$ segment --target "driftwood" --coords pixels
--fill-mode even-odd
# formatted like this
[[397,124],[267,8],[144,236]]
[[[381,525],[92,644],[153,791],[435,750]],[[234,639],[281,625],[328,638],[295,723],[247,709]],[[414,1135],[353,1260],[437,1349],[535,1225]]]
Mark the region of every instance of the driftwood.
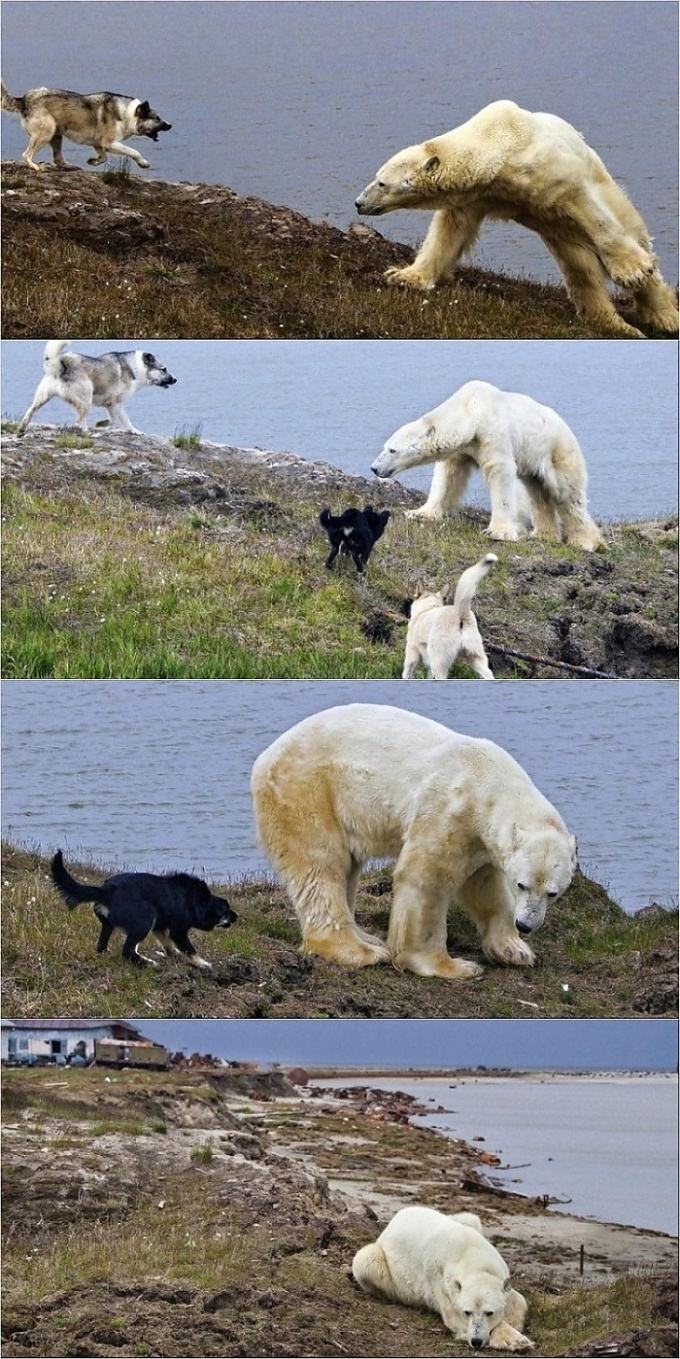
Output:
[[580,666],[507,648],[498,644],[485,642],[486,651],[502,655],[507,657],[519,659],[538,665],[542,665],[563,670],[590,678],[612,679],[617,677],[612,674],[584,666]]

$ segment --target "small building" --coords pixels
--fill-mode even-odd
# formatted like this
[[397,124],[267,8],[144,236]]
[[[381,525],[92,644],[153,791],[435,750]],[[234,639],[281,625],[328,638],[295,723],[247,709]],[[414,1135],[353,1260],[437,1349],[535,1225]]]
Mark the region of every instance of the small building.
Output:
[[126,1042],[141,1042],[144,1037],[136,1027],[124,1021],[68,1020],[37,1020],[2,1020],[0,1029],[1,1037],[0,1056],[3,1064],[35,1065],[49,1063],[63,1064],[75,1056],[88,1060],[94,1059],[96,1041],[111,1039]]

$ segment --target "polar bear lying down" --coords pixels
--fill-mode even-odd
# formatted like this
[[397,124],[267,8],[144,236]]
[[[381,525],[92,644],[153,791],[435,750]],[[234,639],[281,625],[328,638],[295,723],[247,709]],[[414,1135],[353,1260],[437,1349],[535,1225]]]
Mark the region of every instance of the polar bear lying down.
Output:
[[600,532],[587,510],[587,469],[576,435],[554,410],[522,394],[505,392],[486,382],[472,381],[463,385],[454,395],[433,410],[399,428],[387,441],[371,469],[376,476],[387,477],[411,467],[434,462],[435,467],[427,503],[415,511],[406,511],[408,517],[440,519],[458,507],[472,470],[478,467],[488,485],[492,512],[487,532],[492,539],[516,541],[522,535],[535,534],[548,539],[560,538],[589,552],[603,545]]
[[355,201],[359,214],[380,215],[400,208],[434,210],[435,215],[413,265],[387,270],[388,281],[421,289],[432,288],[449,274],[463,253],[471,249],[484,218],[515,221],[539,234],[559,266],[576,309],[595,327],[621,335],[641,337],[642,332],[621,319],[607,290],[607,278],[628,292],[639,322],[668,333],[678,329],[678,307],[674,291],[663,281],[645,222],[594,151],[569,123],[550,113],[531,113],[504,99],[488,105],[467,122],[449,132],[404,149],[389,159]]
[[[547,907],[567,890],[576,867],[576,846],[561,817],[512,757],[491,741],[467,737],[419,715],[388,705],[351,704],[316,713],[282,735],[254,761],[251,785],[259,838],[288,892],[301,925],[304,951],[352,968],[390,961],[395,967],[427,976],[469,980],[482,974],[478,964],[450,957],[447,951],[447,911],[454,901],[464,908],[477,927],[484,955],[503,964],[532,965],[535,956],[525,939],[542,925]],[[394,859],[393,892],[387,943],[361,929],[354,920],[355,895],[362,866],[373,858]]]
[[437,1313],[457,1340],[467,1340],[471,1347],[516,1351],[534,1349],[533,1343],[521,1331],[527,1312],[527,1303],[520,1293],[510,1287],[508,1268],[498,1251],[484,1236],[481,1221],[476,1215],[465,1212],[448,1216],[424,1206],[412,1206],[399,1210],[375,1243],[359,1249],[352,1262],[352,1273],[358,1284],[369,1293],[410,1306],[427,1308]]

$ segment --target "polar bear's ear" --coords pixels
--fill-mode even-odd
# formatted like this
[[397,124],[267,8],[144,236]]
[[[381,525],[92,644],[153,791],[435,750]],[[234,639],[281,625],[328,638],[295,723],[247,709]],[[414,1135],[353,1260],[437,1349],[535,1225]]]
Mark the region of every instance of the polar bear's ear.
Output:
[[425,173],[432,173],[440,166],[440,158],[436,154],[429,157],[425,162],[422,168]]
[[510,1291],[511,1287],[511,1282],[509,1274],[504,1281],[503,1288],[505,1292]]

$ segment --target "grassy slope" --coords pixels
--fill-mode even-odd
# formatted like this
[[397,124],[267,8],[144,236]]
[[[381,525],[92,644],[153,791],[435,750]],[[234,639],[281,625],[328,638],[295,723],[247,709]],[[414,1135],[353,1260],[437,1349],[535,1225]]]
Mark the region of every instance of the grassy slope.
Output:
[[[136,970],[123,962],[115,939],[108,955],[95,955],[96,925],[87,906],[69,916],[50,885],[46,861],[29,852],[7,846],[3,864],[3,949],[6,1014],[16,1017],[63,1015],[87,1017],[315,1017],[590,1017],[674,1014],[677,1007],[676,916],[661,911],[635,919],[625,915],[598,885],[579,875],[569,892],[553,908],[536,942],[537,966],[531,970],[487,966],[482,981],[464,984],[401,974],[386,966],[351,972],[298,954],[299,931],[291,909],[276,886],[265,883],[235,883],[223,888],[240,916],[231,931],[200,936],[202,953],[214,963],[211,976],[198,975],[180,961],[164,960],[157,972]],[[386,934],[391,880],[377,874],[367,877],[358,896],[358,918],[365,927]],[[481,959],[472,925],[456,908],[450,914],[449,948],[463,956]]]
[[[271,1157],[278,1122],[284,1121],[284,1136],[316,1155],[312,1143],[320,1144],[337,1175],[348,1122],[362,1145],[345,1149],[360,1158],[367,1186],[393,1173],[402,1181],[408,1164],[451,1194],[472,1151],[428,1131],[377,1124],[352,1108],[340,1122],[317,1105],[254,1104],[248,1115],[260,1144],[236,1165],[229,1150],[237,1103],[203,1075],[129,1073],[106,1084],[102,1071],[60,1073],[60,1090],[54,1091],[55,1072],[5,1072],[4,1120],[23,1123],[24,1134],[6,1137],[6,1196],[3,1261],[5,1354],[10,1355],[276,1355],[446,1356],[470,1353],[450,1338],[433,1314],[376,1301],[361,1293],[347,1276],[352,1254],[376,1231],[357,1203],[347,1212],[316,1169],[313,1177]],[[567,1284],[568,1262],[552,1261],[561,1285],[541,1265],[541,1214],[537,1212],[535,1238],[511,1263],[530,1304],[529,1331],[541,1356],[581,1353],[595,1339],[633,1330],[647,1334],[636,1355],[673,1354],[672,1283],[663,1276],[626,1274],[604,1284]],[[526,1213],[525,1201],[507,1195],[487,1201],[497,1211]],[[485,1194],[464,1205],[488,1213]],[[102,1106],[107,1110],[108,1133],[100,1133]]]
[[413,258],[413,250],[387,241],[374,232],[346,233],[256,199],[243,199],[218,186],[193,186],[152,182],[135,175],[47,172],[41,176],[13,162],[4,165],[4,331],[5,337],[145,335],[170,338],[582,338],[599,336],[577,319],[564,289],[463,267],[452,284],[426,296],[385,287],[382,274],[388,265]]
[[[220,470],[219,497],[211,503],[176,504],[171,495],[149,497],[132,476],[126,488],[113,489],[110,477],[83,473],[67,459],[54,463],[55,436],[53,446],[27,464],[4,492],[4,674],[11,677],[396,678],[401,674],[406,628],[405,605],[422,582],[439,587],[485,553],[489,546],[479,514],[440,524],[410,523],[397,508],[363,578],[346,559],[330,573],[323,568],[328,544],[316,521],[322,503],[364,502],[362,496],[273,480],[258,469]],[[565,545],[535,541],[494,545],[500,564],[480,589],[476,610],[486,642],[625,675],[662,676],[677,673],[675,646],[677,521],[670,520],[650,534],[634,524],[608,528],[609,552],[591,557]],[[565,673],[489,655],[498,676],[563,677]],[[471,675],[463,661],[453,674]]]

